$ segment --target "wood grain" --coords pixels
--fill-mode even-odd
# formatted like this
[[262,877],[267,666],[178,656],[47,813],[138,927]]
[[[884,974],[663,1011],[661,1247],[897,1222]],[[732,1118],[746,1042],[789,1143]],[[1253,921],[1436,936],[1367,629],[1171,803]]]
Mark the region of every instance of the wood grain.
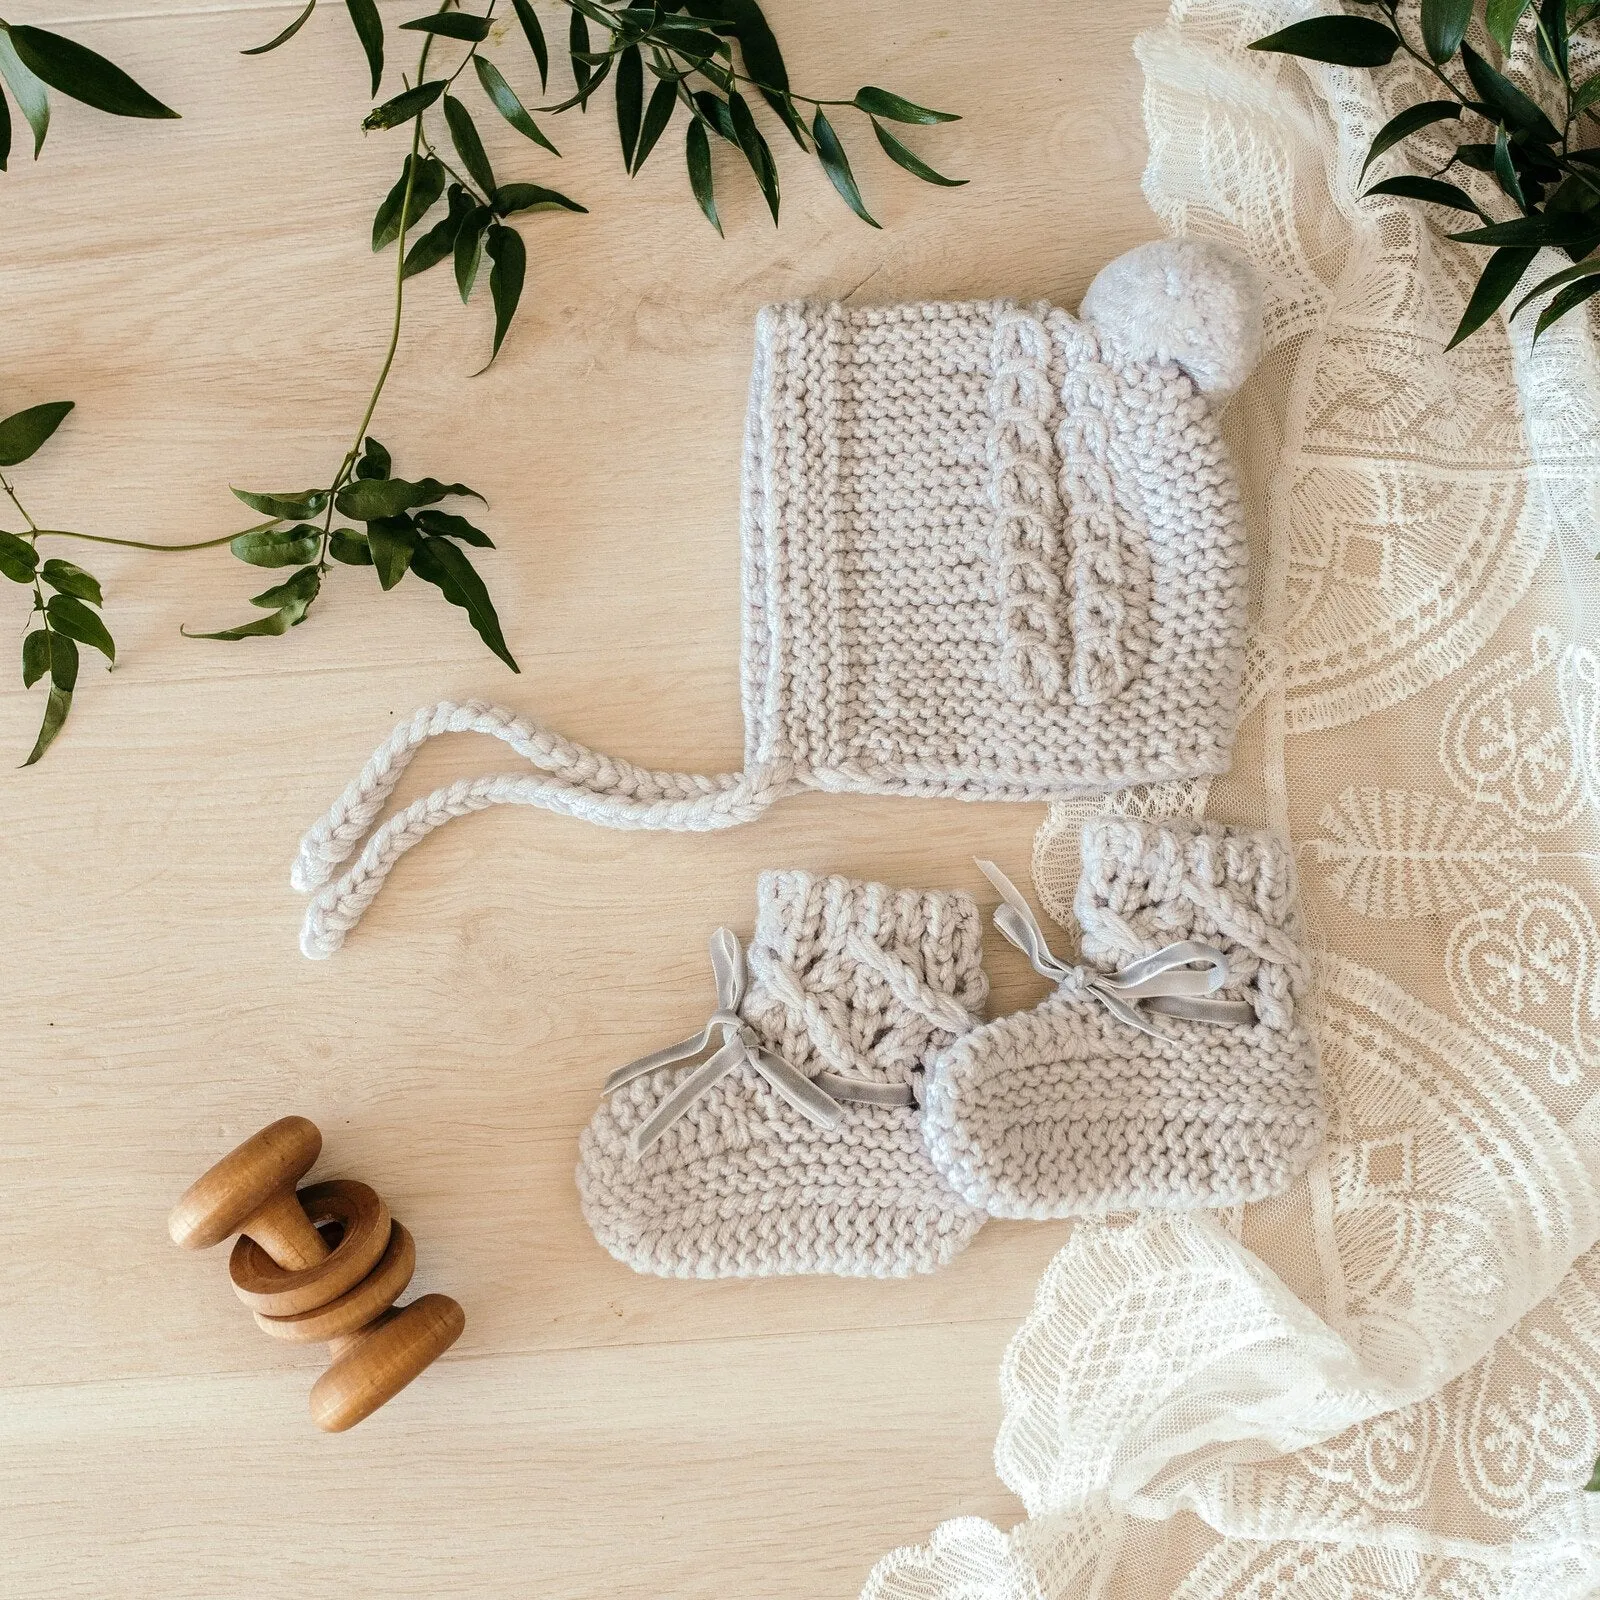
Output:
[[[442,696],[499,698],[584,741],[649,764],[710,771],[738,765],[738,452],[754,311],[769,299],[1018,295],[1073,303],[1104,260],[1158,230],[1137,189],[1144,151],[1132,39],[1165,2],[767,0],[797,85],[830,95],[873,81],[967,118],[907,139],[968,187],[935,192],[888,165],[849,122],[840,123],[881,234],[858,223],[793,148],[781,148],[783,227],[719,155],[725,243],[696,214],[673,131],[634,180],[622,173],[609,98],[554,123],[561,162],[494,128],[489,151],[508,176],[558,185],[592,213],[529,217],[526,308],[494,370],[470,380],[489,348],[488,304],[461,307],[445,274],[418,282],[393,382],[373,428],[407,470],[464,479],[490,496],[485,574],[524,674],[514,679],[431,590],[373,594],[370,573],[342,571],[306,627],[256,646],[191,643],[177,629],[239,621],[259,583],[229,557],[95,552],[120,659],[111,677],[86,662],[69,730],[39,767],[0,775],[8,949],[0,1102],[0,1528],[0,1595],[26,1597],[608,1596],[851,1596],[878,1555],[958,1513],[1014,1522],[1022,1510],[992,1474],[998,1363],[1061,1229],[992,1224],[948,1271],[919,1282],[666,1283],[634,1277],[599,1251],[577,1213],[574,1146],[606,1070],[704,1020],[709,928],[749,925],[756,871],[786,864],[980,892],[974,851],[1022,875],[1041,808],[803,796],[752,827],[714,836],[632,836],[518,811],[453,825],[408,857],[345,950],[323,965],[301,959],[287,871],[297,839],[398,716]],[[283,51],[243,60],[293,9],[116,1],[7,17],[61,28],[128,68],[184,120],[120,124],[62,103],[40,164],[13,160],[0,265],[0,410],[66,397],[79,408],[18,480],[41,521],[177,542],[246,525],[227,485],[279,488],[326,478],[358,420],[387,332],[390,274],[366,244],[372,210],[400,164],[398,136],[360,134],[365,70],[344,8],[328,3]],[[174,1251],[163,1222],[178,1193],[218,1153],[288,1111],[315,1119],[327,1142],[314,1176],[370,1182],[418,1240],[416,1292],[446,1291],[466,1307],[467,1333],[424,1380],[346,1437],[318,1437],[302,1409],[322,1352],[261,1336],[216,1265]],[[500,751],[448,740],[420,756],[400,795],[501,763]],[[27,752],[41,708],[0,668],[0,751]],[[992,938],[995,1011],[1033,1002],[1042,987]],[[505,42],[497,58],[532,93],[524,55]],[[397,82],[396,24],[423,7],[384,6]],[[0,603],[20,640],[20,597]]]

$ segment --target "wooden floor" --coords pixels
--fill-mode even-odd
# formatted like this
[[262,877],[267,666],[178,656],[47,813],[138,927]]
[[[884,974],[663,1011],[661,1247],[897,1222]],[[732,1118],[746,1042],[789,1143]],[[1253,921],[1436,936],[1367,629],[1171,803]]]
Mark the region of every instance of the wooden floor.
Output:
[[[488,304],[461,307],[444,270],[417,285],[393,382],[373,427],[406,475],[465,479],[490,498],[483,571],[524,671],[513,679],[434,592],[413,581],[382,597],[368,572],[339,568],[309,623],[283,639],[211,645],[178,632],[238,622],[267,578],[227,556],[68,550],[101,577],[121,655],[114,675],[87,664],[68,729],[41,765],[16,772],[41,706],[8,666],[0,690],[0,891],[7,920],[0,1113],[0,1595],[112,1597],[849,1597],[878,1555],[961,1513],[1012,1523],[1023,1513],[992,1473],[999,1359],[1062,1230],[995,1223],[949,1271],[923,1281],[678,1284],[635,1277],[600,1251],[582,1224],[571,1172],[605,1071],[704,1020],[708,930],[749,925],[756,871],[785,864],[977,890],[976,849],[1023,877],[1040,809],[804,796],[752,827],[715,836],[623,835],[519,809],[453,826],[411,856],[340,956],[312,965],[295,948],[300,905],[286,881],[296,841],[400,714],[441,697],[496,697],[586,741],[650,764],[713,771],[739,765],[737,465],[754,311],[769,299],[1019,295],[1074,303],[1101,262],[1158,230],[1137,188],[1144,150],[1132,39],[1165,1],[766,0],[798,88],[837,97],[874,82],[967,118],[907,139],[970,187],[935,191],[887,164],[857,120],[839,120],[882,233],[855,221],[814,166],[778,141],[786,203],[775,232],[751,183],[718,154],[726,243],[693,209],[675,129],[637,179],[622,173],[610,99],[554,123],[560,163],[500,127],[489,142],[504,175],[560,185],[593,212],[524,218],[530,271],[522,318],[487,376]],[[9,19],[60,28],[118,62],[185,115],[179,123],[116,122],[59,101],[43,159],[0,178],[0,412],[64,397],[78,410],[15,479],[43,524],[179,542],[246,525],[227,487],[325,483],[356,425],[388,332],[391,270],[367,250],[370,215],[399,165],[401,135],[363,135],[365,68],[344,8],[328,1],[289,47],[258,60],[236,54],[287,24],[295,5],[36,3]],[[418,1239],[418,1286],[460,1299],[468,1329],[441,1365],[354,1434],[320,1436],[305,1411],[319,1359],[263,1339],[230,1291],[224,1253],[183,1255],[166,1240],[165,1213],[190,1178],[257,1125],[294,1110],[325,1129],[321,1173],[370,1181]],[[504,764],[500,749],[458,739],[425,753],[401,792]],[[991,935],[996,1009],[1029,1003],[1041,989]],[[388,5],[391,93],[413,55],[392,28],[424,5]],[[26,591],[0,583],[0,622],[20,642]],[[518,40],[496,53],[530,97],[536,85]]]

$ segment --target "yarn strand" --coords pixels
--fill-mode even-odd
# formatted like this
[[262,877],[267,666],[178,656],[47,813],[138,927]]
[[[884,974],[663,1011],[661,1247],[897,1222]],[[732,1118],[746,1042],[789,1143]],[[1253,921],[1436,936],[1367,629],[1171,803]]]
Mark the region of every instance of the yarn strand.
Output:
[[[304,918],[299,946],[309,959],[332,955],[363,915],[398,859],[444,822],[501,804],[528,805],[615,828],[707,832],[752,821],[779,798],[800,788],[785,765],[711,776],[653,771],[588,749],[504,708],[479,701],[425,707],[391,733],[329,809],[304,835],[290,876],[293,888],[314,895]],[[368,834],[419,747],[432,737],[465,732],[485,733],[501,740],[546,775],[500,774],[452,783],[413,803]],[[354,864],[334,883],[328,880],[365,840]]]

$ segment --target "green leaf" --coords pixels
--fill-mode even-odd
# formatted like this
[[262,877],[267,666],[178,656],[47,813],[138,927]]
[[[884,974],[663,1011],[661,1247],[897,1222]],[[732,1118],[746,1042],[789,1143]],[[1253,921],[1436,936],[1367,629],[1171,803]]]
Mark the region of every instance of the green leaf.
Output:
[[1569,283],[1600,276],[1600,257],[1593,257],[1579,262],[1544,279],[1534,286],[1518,303],[1512,311],[1508,320],[1513,320],[1535,299],[1541,295]]
[[925,182],[939,186],[952,187],[964,185],[968,180],[945,177],[923,161],[879,124],[876,119],[872,119],[872,125],[879,144],[892,161]]
[[1540,25],[1537,31],[1538,52],[1542,62],[1562,79],[1564,85],[1570,85],[1569,33],[1567,11],[1567,0],[1542,0],[1539,13]]
[[1511,53],[1513,37],[1518,23],[1531,0],[1487,0],[1486,11],[1486,25],[1489,32],[1507,53]]
[[1375,20],[1348,16],[1328,16],[1307,19],[1251,43],[1250,49],[1339,65],[1370,68],[1388,64],[1399,47],[1399,38],[1391,28]]
[[853,102],[855,106],[870,115],[904,123],[921,124],[933,124],[960,120],[959,116],[922,107],[894,93],[867,85],[856,92]]
[[449,189],[448,214],[417,240],[408,251],[402,277],[408,279],[452,256],[461,221],[474,209],[474,203],[460,184],[452,184]]
[[1600,1493],[1600,1460],[1597,1460],[1589,1481],[1585,1486],[1585,1492]]
[[244,504],[269,516],[282,520],[302,520],[315,516],[326,507],[328,500],[327,490],[321,489],[282,493],[258,493],[235,488],[231,491]]
[[1555,322],[1600,291],[1600,279],[1592,278],[1587,280],[1570,284],[1558,292],[1541,314],[1535,326],[1535,341]]
[[716,95],[708,91],[698,91],[692,96],[699,112],[723,139],[737,146],[738,142],[727,103]]
[[[1582,82],[1573,93],[1573,112],[1574,116],[1593,107],[1600,99],[1600,72],[1597,72]],[[1,68],[4,61],[0,61]]]
[[1436,179],[1404,175],[1378,182],[1365,191],[1363,198],[1375,195],[1391,195],[1441,205],[1483,217],[1484,213],[1464,190],[1455,185]]
[[313,560],[320,547],[320,531],[312,524],[300,523],[289,528],[262,532],[240,534],[230,541],[230,551],[240,560],[256,566],[269,568],[299,565]]
[[42,724],[33,749],[23,764],[27,766],[36,763],[52,744],[64,725],[71,707],[72,695],[70,691],[61,690],[52,683]]
[[697,118],[688,123],[686,138],[686,163],[694,197],[706,217],[721,236],[723,232],[715,201],[712,169],[708,139],[704,123]]
[[15,466],[30,458],[53,434],[74,406],[74,402],[51,402],[34,406],[0,420],[0,467]]
[[1516,219],[1447,236],[1457,242],[1503,246],[1593,246],[1600,241],[1600,220],[1580,213],[1548,213]]
[[122,70],[98,54],[62,36],[33,26],[13,25],[7,30],[18,57],[36,78],[72,98],[108,114],[132,118],[175,119],[180,115],[153,97]]
[[1488,258],[1459,324],[1446,348],[1453,348],[1486,323],[1516,287],[1537,252],[1532,246],[1498,249]]
[[1473,0],[1420,0],[1420,26],[1426,48],[1433,60],[1440,65],[1449,61],[1461,44],[1471,19]]
[[539,128],[503,75],[496,66],[481,55],[477,55],[472,59],[481,85],[491,102],[507,122],[526,137],[559,156],[560,152]]
[[50,119],[48,96],[43,84],[22,62],[4,29],[0,29],[0,77],[10,89],[34,135],[34,158],[37,159],[45,139]]
[[482,371],[492,364],[500,349],[521,297],[526,271],[526,252],[523,240],[515,230],[497,224],[488,230],[486,247],[493,262],[490,277],[490,288],[495,311],[494,340],[490,360]]
[[268,609],[301,606],[303,610],[320,590],[320,572],[314,565],[302,568],[283,583],[271,587],[250,599],[252,605]]
[[376,519],[368,524],[367,544],[382,588],[386,591],[396,586],[409,568],[417,540],[417,532],[410,518],[404,515]]
[[366,536],[349,529],[333,530],[329,542],[329,555],[335,560],[348,565],[370,566],[374,564],[374,559]]
[[1461,54],[1468,76],[1481,98],[1511,126],[1522,130],[1538,141],[1551,144],[1559,142],[1561,134],[1538,104],[1487,62],[1470,44],[1462,43]]
[[539,185],[524,183],[505,184],[493,193],[494,210],[501,216],[533,210],[562,209],[572,212],[587,214],[587,208],[559,192]]
[[804,126],[788,97],[790,81],[775,35],[755,0],[720,0],[715,9],[735,26],[742,56],[750,76],[755,80],[764,99],[788,129],[797,144],[803,149],[807,148]]
[[306,6],[289,25],[263,45],[241,50],[241,54],[247,56],[256,56],[271,52],[290,40],[310,18],[317,4],[317,0],[308,0]]
[[834,187],[854,212],[875,229],[881,226],[866,209],[855,181],[845,152],[822,109],[818,107],[813,118],[812,131],[818,157]]
[[418,526],[428,533],[456,538],[469,545],[484,548],[494,548],[492,540],[463,517],[431,508],[418,511],[414,520]]
[[1506,129],[1502,126],[1498,129],[1495,144],[1494,171],[1501,190],[1525,212],[1529,209],[1517,172],[1513,163]]
[[641,125],[643,98],[643,73],[642,54],[637,44],[631,44],[617,58],[615,85],[617,123],[625,169],[631,173]]
[[451,496],[461,496],[483,499],[474,490],[459,482],[447,484],[431,477],[413,481],[398,479],[358,479],[343,485],[335,499],[336,509],[342,514],[363,522],[395,516],[416,507],[431,504]]
[[60,558],[52,558],[45,561],[39,572],[43,582],[58,592],[71,595],[96,605],[103,605],[103,594],[98,580],[74,563]]
[[70,694],[75,687],[79,672],[80,660],[77,646],[71,638],[62,633],[51,633],[50,638],[49,670],[53,686]]
[[1440,100],[1423,102],[1404,109],[1383,126],[1375,137],[1363,164],[1360,177],[1364,177],[1374,160],[1405,138],[1425,127],[1444,120],[1459,120],[1460,108],[1457,102]]
[[750,165],[769,207],[775,226],[779,215],[779,187],[777,170],[770,148],[755,123],[747,102],[735,89],[726,98],[736,139]]
[[400,25],[402,31],[417,31],[469,42],[482,42],[490,34],[491,24],[487,17],[458,12],[439,12]]
[[25,688],[30,688],[51,668],[51,635],[41,627],[25,636],[22,649],[22,680]]
[[368,435],[364,441],[363,453],[355,468],[355,477],[365,480],[384,480],[390,478],[392,471],[392,458],[389,451],[377,440]]
[[381,251],[398,238],[409,175],[415,164],[416,176],[411,181],[411,198],[407,213],[407,228],[417,222],[443,195],[447,179],[445,167],[433,157],[419,157],[415,162],[408,154],[403,163],[400,176],[375,213],[372,230],[372,250]]
[[0,531],[0,573],[12,581],[22,584],[31,584],[37,569],[38,557],[34,545],[27,540],[9,532]]
[[447,94],[444,99],[444,112],[453,143],[468,173],[486,194],[492,194],[496,187],[495,175],[471,116],[464,104],[453,96]]
[[8,166],[12,141],[12,124],[9,106],[3,93],[0,93],[0,172],[8,170]]
[[413,569],[418,577],[437,586],[448,602],[466,610],[473,626],[488,647],[515,672],[521,671],[506,645],[495,610],[484,585],[464,552],[447,539],[429,535],[423,538],[413,558]]
[[478,206],[466,215],[459,226],[454,245],[454,271],[462,303],[468,302],[477,275],[482,254],[484,232],[492,223],[494,214],[490,207]]
[[575,7],[571,13],[569,28],[569,52],[580,108],[586,112],[588,95],[594,81],[594,74],[588,62],[582,58],[590,52],[590,40],[587,23],[581,12]]
[[375,97],[380,86],[384,63],[384,39],[382,22],[374,0],[346,0],[347,8],[368,62],[370,77],[370,96]]
[[272,609],[273,614],[233,628],[213,632],[193,633],[181,628],[186,637],[230,641],[253,637],[279,636],[302,621],[320,589],[320,574],[317,566],[304,567],[283,584],[272,587],[249,600],[252,605]]
[[548,49],[542,27],[529,0],[513,0],[513,6],[539,70],[542,91],[548,87]]
[[99,616],[80,600],[71,595],[57,594],[51,597],[46,606],[46,615],[52,628],[68,637],[99,650],[112,662],[115,658],[115,647],[111,636]]
[[640,170],[670,122],[677,102],[677,89],[675,81],[663,78],[656,84],[645,111],[641,129],[635,151],[632,171],[636,172]]
[[429,81],[407,90],[378,106],[363,119],[362,127],[370,132],[391,128],[412,120],[433,104],[445,90],[445,80]]

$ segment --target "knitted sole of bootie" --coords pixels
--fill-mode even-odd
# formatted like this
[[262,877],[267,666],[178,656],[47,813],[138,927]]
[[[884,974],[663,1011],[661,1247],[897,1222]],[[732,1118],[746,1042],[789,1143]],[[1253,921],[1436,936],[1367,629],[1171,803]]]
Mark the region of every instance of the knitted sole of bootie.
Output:
[[1000,1019],[958,1040],[941,1058],[929,1081],[923,1131],[932,1159],[963,1200],[995,1216],[1040,1220],[1142,1209],[1183,1210],[1260,1200],[1282,1191],[1313,1157],[1323,1138],[1326,1119],[1311,1041],[1302,1027],[1283,1034],[1265,1027],[1227,1028],[1163,1018],[1174,1037],[1159,1040],[1119,1022],[1093,1002],[1052,998],[1031,1011]]

